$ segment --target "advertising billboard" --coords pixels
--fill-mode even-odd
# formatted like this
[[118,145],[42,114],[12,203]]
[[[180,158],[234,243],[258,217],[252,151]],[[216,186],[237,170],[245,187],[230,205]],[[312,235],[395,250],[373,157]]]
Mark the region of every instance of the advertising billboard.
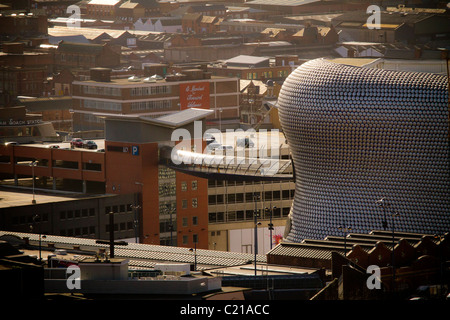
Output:
[[186,83],[180,84],[180,109],[183,110],[190,108],[197,108],[210,109],[210,95],[209,82],[199,82],[197,83]]

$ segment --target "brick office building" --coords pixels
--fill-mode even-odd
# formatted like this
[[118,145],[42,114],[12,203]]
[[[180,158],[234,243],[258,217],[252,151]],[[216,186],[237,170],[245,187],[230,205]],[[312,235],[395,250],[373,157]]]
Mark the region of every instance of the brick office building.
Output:
[[[153,118],[142,116],[109,116],[105,117],[106,137],[105,145],[106,153],[106,193],[119,194],[125,194],[134,193],[139,194],[142,216],[140,227],[141,242],[191,247],[196,244],[198,248],[208,248],[208,185],[207,180],[175,171],[161,164],[161,154],[160,149],[166,146],[173,147],[176,142],[172,140],[172,132],[178,128],[188,130],[194,138],[194,121],[201,121],[203,130],[205,126],[205,119],[213,110],[195,109],[190,108],[177,113],[157,118]],[[203,141],[190,140],[191,145],[198,144],[205,146]]]
[[120,52],[114,48],[114,46],[107,43],[103,44],[96,44],[74,43],[61,41],[55,51],[54,58],[55,69],[60,70],[64,69],[75,70],[85,70],[96,67],[107,67],[111,68],[120,66]]
[[20,95],[37,97],[42,95],[44,91],[44,83],[46,80],[52,64],[52,58],[50,54],[39,52],[33,52],[25,51],[25,44],[21,42],[15,42],[13,43],[4,43],[0,55],[0,104],[7,106],[14,105],[14,98]]
[[215,110],[208,117],[208,121],[217,127],[221,109],[221,120],[230,119],[238,124],[239,118],[239,84],[237,78],[212,77],[201,69],[179,70],[183,73],[157,75],[153,74],[161,71],[151,70],[146,72],[153,75],[146,77],[130,77],[126,79],[111,79],[110,69],[92,69],[90,81],[73,81],[74,117],[74,131],[87,130],[104,130],[104,121],[96,115],[105,114],[143,115],[155,117],[177,112],[192,107]]
[[[30,189],[29,201],[20,208],[12,207],[3,209],[2,223],[5,230],[26,232],[33,212],[39,212],[45,220],[42,227],[46,233],[58,235],[85,236],[108,239],[110,230],[108,214],[113,211],[115,239],[137,237],[142,243],[204,248],[208,248],[208,185],[207,180],[176,172],[160,163],[160,148],[166,146],[173,147],[176,142],[172,140],[172,133],[176,128],[186,129],[193,134],[194,121],[201,121],[204,130],[206,117],[214,111],[192,108],[170,115],[155,119],[148,117],[124,115],[107,116],[105,120],[106,128],[106,140],[96,142],[105,150],[90,150],[78,148],[67,148],[68,143],[59,143],[59,148],[48,148],[49,144],[0,145],[0,177],[4,183]],[[74,191],[79,195],[74,198],[55,201],[55,205],[45,204],[39,200],[33,206],[31,200],[31,180],[35,181],[34,185],[39,194],[55,191]],[[191,140],[191,144],[197,143],[204,147],[206,142]],[[36,166],[30,166],[31,162],[36,162]]]

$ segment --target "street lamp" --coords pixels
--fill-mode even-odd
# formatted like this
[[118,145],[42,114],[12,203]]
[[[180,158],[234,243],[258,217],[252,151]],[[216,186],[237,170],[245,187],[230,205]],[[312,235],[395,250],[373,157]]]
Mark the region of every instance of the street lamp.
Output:
[[389,207],[389,204],[385,202],[385,199],[383,198],[379,199],[381,200],[376,201],[377,205],[383,208],[384,215],[384,219],[382,223],[383,227],[384,230],[388,229],[387,228],[386,207]]
[[346,247],[346,237],[348,232],[353,228],[346,226],[345,222],[343,226],[339,226],[338,229],[344,232],[344,255],[345,257],[347,252]]
[[253,124],[255,117],[253,109],[253,106],[255,101],[252,97],[251,99],[248,99],[248,101],[250,105],[250,119],[249,123],[252,124]]
[[114,225],[114,213],[115,212],[111,211],[109,213],[109,224],[110,242],[110,258],[114,258],[115,257],[114,250],[114,240],[115,236],[114,234],[115,230]]
[[[395,222],[394,218],[399,216],[399,214],[397,213],[392,213],[394,214],[390,214],[392,218],[392,250],[391,254],[392,274],[392,291],[394,291],[395,281],[395,257],[394,253],[395,241]],[[378,206],[382,207],[383,208],[384,216],[383,226],[384,230],[386,230],[388,225],[387,222],[386,212],[386,208],[390,208],[390,204],[386,202],[384,198],[381,198],[381,199],[377,201]]]
[[134,211],[134,222],[133,220],[134,225],[135,237],[135,242],[138,243],[138,225],[139,227],[138,218],[138,210],[142,208],[141,207],[140,205],[130,205],[130,206]]
[[32,204],[36,204],[35,195],[35,180],[34,171],[34,167],[37,166],[37,161],[34,161],[30,163],[29,166],[31,166],[32,170],[32,189],[33,195]]
[[257,207],[257,201],[258,201],[260,197],[258,193],[256,192],[254,192],[253,196],[255,208],[254,211],[254,243],[255,241],[254,248],[254,256],[255,274],[256,277],[257,273],[257,259],[258,243],[257,230],[257,226],[261,224],[261,223],[257,221],[258,214]]
[[269,208],[264,209],[267,211],[265,212],[269,212],[270,217],[270,221],[268,225],[268,227],[270,234],[270,249],[272,249],[272,233],[274,229],[272,221],[273,214],[273,210],[278,208],[275,206],[274,206],[269,209]]
[[139,185],[141,188],[141,192],[136,194],[135,199],[137,203],[136,205],[131,205],[131,208],[134,209],[134,219],[135,239],[136,243],[138,243],[139,233],[140,233],[139,226],[140,217],[139,210],[142,209],[143,190],[144,184],[141,182],[135,181],[135,185]]
[[194,252],[194,271],[197,271],[197,260],[196,247],[196,243],[198,242],[194,241],[194,249],[190,248],[189,250],[190,252]]
[[39,223],[38,231],[39,235],[39,259],[40,263],[42,261],[41,250],[41,223],[40,216],[37,214],[35,214],[32,219],[33,219],[34,224]]
[[399,216],[399,214],[397,213],[393,213],[392,215],[391,213],[392,221],[392,251],[391,255],[392,261],[392,267],[393,273],[392,280],[392,289],[394,292],[395,280],[395,264],[394,266],[395,261],[394,248],[395,244],[394,229],[395,229],[394,218]]
[[445,240],[445,235],[437,234],[435,234],[434,237],[435,239],[439,239],[439,245],[440,265],[440,287],[439,294],[441,299],[444,298],[444,292],[445,294],[444,287],[444,271],[443,252],[442,253],[443,245],[445,244],[441,243]]
[[169,212],[170,218],[169,230],[170,232],[170,246],[173,246],[173,231],[174,229],[173,224],[172,213],[176,211],[176,208],[172,208],[172,204],[167,204],[166,206]]
[[222,108],[219,108],[219,129],[222,133],[221,117],[223,110]]

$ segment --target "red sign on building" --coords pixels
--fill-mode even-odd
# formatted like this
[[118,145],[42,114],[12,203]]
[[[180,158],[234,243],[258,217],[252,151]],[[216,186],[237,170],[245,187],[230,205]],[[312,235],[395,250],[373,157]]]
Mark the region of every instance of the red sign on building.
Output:
[[210,109],[210,95],[209,82],[200,82],[198,83],[186,83],[180,84],[180,107],[182,111],[189,108],[197,108]]

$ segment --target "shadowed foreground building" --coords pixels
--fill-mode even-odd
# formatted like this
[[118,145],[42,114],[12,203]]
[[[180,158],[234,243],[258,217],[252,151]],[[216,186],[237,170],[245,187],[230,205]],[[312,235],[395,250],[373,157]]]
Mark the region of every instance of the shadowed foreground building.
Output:
[[366,233],[374,229],[379,229],[421,233],[442,234],[450,229],[449,175],[448,158],[448,100],[447,77],[434,74],[390,71],[362,68],[338,64],[318,59],[306,63],[295,70],[285,81],[278,98],[280,121],[292,153],[296,177],[296,189],[285,239],[294,242],[299,242],[306,238],[317,239],[340,234],[338,226],[351,227],[354,232]]

